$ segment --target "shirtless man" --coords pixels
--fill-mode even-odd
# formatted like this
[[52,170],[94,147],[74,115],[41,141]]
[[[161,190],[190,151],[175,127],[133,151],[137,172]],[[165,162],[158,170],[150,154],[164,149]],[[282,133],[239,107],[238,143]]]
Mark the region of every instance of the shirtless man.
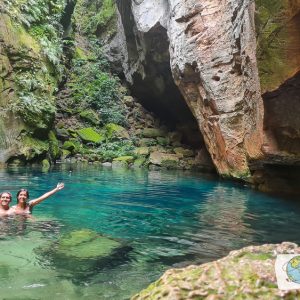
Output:
[[12,195],[8,192],[2,192],[0,195],[0,216],[3,216],[8,215],[12,213],[12,211],[9,207],[10,201],[11,203]]

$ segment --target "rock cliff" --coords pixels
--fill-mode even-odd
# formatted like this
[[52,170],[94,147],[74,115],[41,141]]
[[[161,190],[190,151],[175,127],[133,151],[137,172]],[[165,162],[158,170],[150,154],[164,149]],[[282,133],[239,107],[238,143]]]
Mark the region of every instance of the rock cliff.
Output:
[[[133,85],[133,91],[136,84],[150,80],[157,90],[167,88],[167,78],[163,72],[159,72],[150,75],[148,63],[170,63],[172,76],[177,87],[173,87],[168,90],[180,92],[196,120],[205,142],[207,148],[220,175],[242,178],[250,176],[249,161],[261,157],[261,152],[263,121],[263,109],[256,60],[256,46],[254,16],[254,3],[250,1],[203,1],[199,3],[195,1],[160,1],[132,1],[130,7],[125,3],[120,1],[119,8],[126,34],[126,44],[121,44],[123,53],[127,53],[128,60],[125,68],[125,76]],[[132,28],[128,28],[129,23],[127,19],[130,14]],[[167,102],[169,106],[173,106],[173,98]],[[177,114],[182,113],[177,109]]]
[[[193,116],[185,114],[185,119],[196,120],[201,135],[219,174],[232,177],[247,178],[258,170],[252,180],[264,190],[273,189],[267,187],[273,180],[268,177],[283,177],[282,186],[289,182],[297,182],[298,170],[290,169],[295,178],[286,178],[289,168],[299,164],[299,125],[297,116],[300,105],[298,100],[299,42],[299,1],[276,0],[271,2],[266,0],[248,1],[192,1],[171,1],[164,0],[150,1],[118,1],[120,31],[113,40],[114,52],[122,55],[110,57],[116,66],[123,69],[124,76],[130,84],[132,92],[147,100],[143,103],[154,111],[160,106],[166,115],[184,116],[182,101],[186,103]],[[176,86],[169,83],[172,78]],[[282,171],[282,166],[287,166],[286,170]],[[270,165],[275,171],[269,170]]]

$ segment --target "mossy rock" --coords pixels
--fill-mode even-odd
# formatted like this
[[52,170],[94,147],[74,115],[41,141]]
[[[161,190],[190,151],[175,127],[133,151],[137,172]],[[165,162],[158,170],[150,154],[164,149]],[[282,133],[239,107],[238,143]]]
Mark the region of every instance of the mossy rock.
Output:
[[132,156],[123,156],[115,158],[112,160],[116,162],[118,161],[121,162],[132,163],[134,161],[134,157]]
[[162,137],[166,136],[167,132],[165,130],[154,128],[144,128],[141,133],[143,137],[148,138],[153,138]]
[[300,39],[299,17],[300,7],[300,1],[274,0],[256,0],[256,21],[257,51],[258,68],[262,92],[271,91],[277,88],[288,79],[298,72],[300,67],[299,61],[300,57],[299,51]]
[[64,159],[70,156],[71,155],[71,151],[64,149],[62,151],[62,158]]
[[172,168],[172,166],[178,165],[179,159],[177,155],[176,154],[162,153],[164,152],[155,151],[150,154],[150,158],[149,159],[150,163],[151,163],[155,165],[162,166],[166,168]]
[[67,150],[68,150],[72,153],[75,154],[73,153],[78,153],[80,149],[80,145],[78,141],[77,140],[73,140],[71,139],[69,140],[64,142],[63,146],[62,144],[62,149]]
[[144,167],[147,161],[145,157],[141,157],[139,158],[138,158],[134,161],[133,166],[133,168],[139,168]]
[[161,162],[161,167],[165,168],[166,169],[178,169],[179,165],[179,162],[176,160],[170,159],[166,159]]
[[169,139],[165,137],[157,137],[156,139],[159,145],[163,146],[167,146],[169,143]]
[[121,247],[121,243],[112,239],[102,236],[95,232],[90,230],[82,230],[74,231],[63,237],[61,239],[58,243],[57,254],[69,257],[80,259],[99,258],[103,258],[112,255],[114,251]]
[[20,152],[25,156],[26,160],[32,160],[36,159],[41,156],[46,154],[49,150],[49,143],[32,137],[27,136],[22,139],[21,143]]
[[91,142],[92,143],[98,144],[105,139],[104,138],[104,137],[94,130],[94,129],[90,127],[88,128],[84,128],[77,131],[77,133],[82,140],[83,141],[87,143]]
[[92,110],[85,110],[87,111],[82,111],[80,114],[80,118],[89,123],[93,125],[98,125],[100,123],[100,119],[97,113]]
[[156,139],[152,138],[143,138],[138,141],[138,145],[141,147],[146,147],[158,145],[156,144],[158,143]]
[[44,159],[43,161],[42,159],[42,170],[44,171],[48,171],[49,170],[51,165],[50,164],[49,160],[48,159]]
[[60,140],[65,140],[70,138],[70,134],[68,130],[64,128],[56,128],[56,132],[57,136]]
[[134,154],[136,154],[138,156],[148,156],[150,152],[150,149],[147,147],[138,147],[134,150]]
[[52,131],[50,131],[48,135],[49,143],[49,154],[50,152],[51,159],[55,160],[59,158],[60,157],[62,152],[61,151],[59,147],[59,143],[56,137],[54,132]]
[[105,125],[105,129],[106,133],[105,132],[107,139],[117,138],[120,139],[129,139],[130,137],[128,131],[123,127],[119,125],[113,123],[109,123]]
[[153,300],[164,299],[168,300],[175,299],[277,299],[299,299],[300,295],[300,290],[279,290],[276,280],[275,271],[275,260],[277,254],[281,254],[300,253],[300,248],[294,243],[285,242],[277,245],[268,244],[260,246],[251,246],[230,252],[228,256],[218,260],[197,266],[194,265],[179,269],[170,269],[159,279],[130,299],[135,300],[151,299]]
[[188,149],[181,147],[177,147],[173,149],[175,150],[174,151],[177,155],[181,155],[183,157],[190,157],[194,156],[194,151],[190,149]]

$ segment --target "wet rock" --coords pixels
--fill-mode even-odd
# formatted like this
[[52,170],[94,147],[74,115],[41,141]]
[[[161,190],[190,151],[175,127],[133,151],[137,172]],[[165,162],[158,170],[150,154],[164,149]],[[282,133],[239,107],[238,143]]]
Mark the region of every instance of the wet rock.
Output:
[[138,158],[134,161],[134,162],[132,166],[134,168],[140,168],[145,166],[146,162],[146,158],[142,157]]
[[175,154],[162,153],[162,152],[155,151],[150,154],[149,161],[150,163],[155,165],[167,167],[170,166],[174,166],[178,164],[179,160],[178,156]]
[[174,152],[178,155],[182,155],[182,157],[190,157],[194,156],[194,151],[192,150],[181,147],[176,147],[178,148],[174,148]]
[[139,147],[135,149],[134,152],[136,155],[146,156],[149,155],[150,151],[148,147]]

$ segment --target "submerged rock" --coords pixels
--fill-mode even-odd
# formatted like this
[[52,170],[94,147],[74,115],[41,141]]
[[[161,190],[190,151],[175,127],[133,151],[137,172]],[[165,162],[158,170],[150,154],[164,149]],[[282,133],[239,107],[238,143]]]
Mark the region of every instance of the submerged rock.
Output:
[[246,247],[240,250],[233,251],[226,257],[216,261],[197,266],[193,265],[182,269],[172,269],[167,271],[160,279],[132,298],[133,300],[150,299],[154,300],[159,299],[170,299],[174,300],[185,299],[299,299],[300,295],[300,290],[286,291],[279,290],[277,286],[275,272],[275,263],[276,255],[287,253],[289,254],[300,253],[300,247],[293,243],[286,242],[281,244],[268,244],[260,246],[254,246]]
[[64,255],[68,257],[72,257],[82,259],[95,258],[95,257],[99,258],[106,257],[112,254],[114,250],[115,250],[121,246],[121,243],[117,241],[111,239],[100,235],[95,232],[88,230],[80,230],[78,231],[74,231],[65,237],[63,237],[59,243],[57,251],[57,255]]
[[64,273],[64,278],[72,278],[72,280],[82,282],[82,280],[88,280],[89,276],[94,276],[96,270],[107,268],[110,268],[121,263],[125,258],[127,254],[132,248],[125,243],[108,237],[103,236],[94,231],[87,229],[83,229],[74,231],[73,231],[61,237],[54,243],[47,244],[35,249],[35,253],[42,257],[47,256],[49,259],[47,263],[60,270]]

